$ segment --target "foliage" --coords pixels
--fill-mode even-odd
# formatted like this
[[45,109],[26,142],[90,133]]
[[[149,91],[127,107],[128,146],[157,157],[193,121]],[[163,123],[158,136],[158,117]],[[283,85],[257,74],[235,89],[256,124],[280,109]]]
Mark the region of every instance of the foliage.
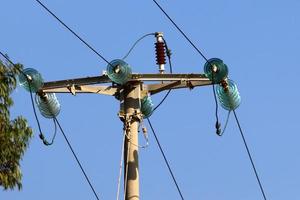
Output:
[[20,190],[22,186],[21,180],[22,174],[20,168],[20,162],[25,151],[28,147],[29,141],[32,136],[32,129],[27,126],[27,120],[20,116],[12,120],[10,118],[10,108],[13,104],[13,101],[11,97],[12,92],[16,89],[16,78],[19,72],[18,69],[22,69],[22,65],[18,64],[14,67],[0,60],[0,185],[5,189],[13,189],[16,187]]

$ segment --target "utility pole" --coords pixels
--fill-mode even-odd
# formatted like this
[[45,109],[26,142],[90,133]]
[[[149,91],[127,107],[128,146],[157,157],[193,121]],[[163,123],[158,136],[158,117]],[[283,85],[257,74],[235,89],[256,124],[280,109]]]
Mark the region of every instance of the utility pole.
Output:
[[141,86],[139,82],[132,84],[125,88],[123,92],[124,102],[124,114],[121,118],[124,124],[124,134],[126,134],[124,142],[124,168],[125,194],[125,199],[132,200],[139,200],[139,170],[138,147],[138,130],[139,124],[143,116],[141,112],[140,105],[141,100],[140,98],[141,90],[140,88]]
[[[124,125],[124,133],[126,137],[124,145],[124,172],[125,198],[127,200],[139,200],[139,157],[138,150],[139,146],[138,141],[138,128],[143,116],[141,112],[141,99],[149,95],[154,95],[163,91],[185,88],[192,89],[199,86],[211,85],[212,81],[203,74],[165,74],[131,74],[129,80],[123,85],[113,83],[107,75],[73,79],[48,82],[45,82],[40,92],[43,93],[70,93],[74,95],[84,93],[90,93],[114,96],[120,101],[120,109],[119,116]],[[151,82],[150,84],[146,84],[143,82]]]

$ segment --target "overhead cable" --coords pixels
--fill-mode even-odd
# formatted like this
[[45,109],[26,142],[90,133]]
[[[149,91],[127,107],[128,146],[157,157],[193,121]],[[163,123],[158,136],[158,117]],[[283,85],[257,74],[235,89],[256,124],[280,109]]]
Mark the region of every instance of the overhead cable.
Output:
[[172,178],[178,192],[182,200],[184,200],[184,198],[179,186],[177,182],[175,177],[168,160],[167,159],[165,154],[160,143],[156,133],[149,118],[147,118],[147,120],[149,124],[154,136],[161,153],[167,166],[167,167]]
[[243,142],[245,146],[248,156],[251,162],[252,167],[256,177],[258,183],[262,194],[264,199],[265,200],[267,200],[262,184],[257,171],[252,157],[249,149],[245,138],[237,115],[235,111],[236,110],[233,110],[234,116],[236,120],[236,122],[238,126],[241,136],[243,140]]
[[55,133],[53,137],[51,142],[48,142],[45,138],[42,132],[41,127],[37,114],[34,102],[33,97],[31,90],[31,86],[30,82],[27,77],[26,74],[23,74],[24,72],[17,67],[16,66],[7,56],[0,51],[0,54],[11,64],[21,73],[27,78],[28,83],[31,102],[35,118],[37,122],[38,128],[40,133],[39,135],[40,139],[42,139],[44,144],[46,145],[50,145],[53,144],[54,139],[56,135],[56,124],[57,124],[63,135],[69,147],[81,170],[85,177],[97,200],[99,200],[99,198],[96,192],[87,175],[85,171],[74,150],[65,133],[56,117],[53,118],[53,121],[55,125]]
[[[171,50],[169,48],[167,43],[165,39],[163,37],[163,39],[165,45],[167,58],[168,58],[169,68],[171,75],[173,72],[173,68],[171,58]],[[159,108],[164,102],[167,98],[172,90],[173,89],[169,89],[165,95],[160,102],[160,104],[159,102],[155,108],[154,106],[153,112]]]
[[[175,22],[162,7],[156,0],[152,0],[156,5],[164,14],[176,28],[184,37],[190,44],[200,55],[205,61],[209,62],[209,61],[199,48],[193,43],[185,33]],[[221,126],[219,122],[218,115],[218,104],[216,99],[215,88],[214,83],[212,87],[213,89],[214,97],[216,106],[216,110],[215,114],[216,118],[216,125],[215,123],[216,132],[219,136],[221,132],[220,126]]]
[[[156,0],[152,0],[156,5],[164,14],[177,29],[184,37],[190,44],[200,55],[202,58],[208,62],[209,62],[207,58],[205,56],[200,50],[189,38],[182,30],[174,21],[166,12],[160,5]],[[255,174],[258,184],[259,184],[262,195],[264,198],[266,200],[265,192],[264,191],[260,180],[254,163],[251,155],[247,144],[241,127],[235,111],[234,109],[233,111],[234,115],[239,128],[239,130],[243,139],[244,144],[245,146]],[[218,108],[218,104],[216,100],[216,96],[215,92],[214,83],[213,85],[214,96],[216,103],[216,119],[217,117],[216,128],[218,129],[219,125],[220,126],[218,122],[218,114],[217,116]],[[221,133],[219,132],[221,131],[217,130],[217,133]]]
[[83,167],[74,150],[70,142],[69,141],[69,140],[60,124],[56,117],[54,117],[54,119],[58,126],[61,132],[62,133],[65,140],[67,142],[68,146],[72,153],[77,163],[81,170],[92,191],[97,200],[99,200],[100,199],[97,194],[92,184]]
[[0,54],[20,73],[23,74],[26,79],[28,83],[29,89],[30,98],[33,111],[35,119],[37,123],[39,132],[39,136],[40,138],[46,146],[52,145],[56,136],[57,129],[56,124],[54,121],[55,131],[52,138],[51,142],[48,142],[45,137],[43,133],[39,119],[37,115],[36,108],[35,106],[33,97],[32,92],[31,83],[28,79],[27,75],[21,70],[17,67],[16,66],[5,54],[0,51]]
[[41,6],[52,16],[63,26],[68,30],[77,38],[84,44],[99,57],[108,64],[110,64],[110,62],[103,56],[93,47],[80,36],[72,29],[67,25],[55,14],[44,4],[39,0],[34,0]]
[[132,46],[126,54],[122,59],[123,60],[124,60],[129,56],[132,51],[140,41],[149,36],[152,36],[156,34],[154,33],[149,33],[147,34],[146,34],[139,38]]
[[152,0],[156,5],[164,14],[176,28],[193,47],[207,62],[208,60],[205,56],[200,50],[200,49],[196,47],[196,46],[183,31],[174,21],[166,12],[160,5],[156,0]]
[[119,169],[119,174],[117,188],[117,193],[116,197],[117,195],[116,199],[119,200],[120,193],[121,181],[122,171],[124,159],[124,149],[125,145],[126,133],[125,134],[126,130],[124,130],[122,143],[121,154]]

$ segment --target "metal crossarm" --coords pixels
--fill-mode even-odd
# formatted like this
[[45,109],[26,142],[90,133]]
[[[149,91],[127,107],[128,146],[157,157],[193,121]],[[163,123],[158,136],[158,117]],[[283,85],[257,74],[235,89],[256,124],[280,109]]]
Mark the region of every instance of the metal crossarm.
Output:
[[[201,74],[132,74],[130,79],[127,83],[134,82],[161,82],[159,83],[148,84],[143,84],[143,90],[153,95],[160,92],[165,90],[174,89],[187,88],[192,89],[195,87],[200,86],[211,85],[212,83],[205,75]],[[87,77],[83,78],[71,79],[48,82],[45,82],[43,88],[40,90],[45,93],[70,93],[74,95],[77,93],[91,93],[109,95],[114,96],[119,93],[122,86],[115,84],[109,86],[97,85],[95,84],[102,84],[113,83],[106,74],[101,76]]]

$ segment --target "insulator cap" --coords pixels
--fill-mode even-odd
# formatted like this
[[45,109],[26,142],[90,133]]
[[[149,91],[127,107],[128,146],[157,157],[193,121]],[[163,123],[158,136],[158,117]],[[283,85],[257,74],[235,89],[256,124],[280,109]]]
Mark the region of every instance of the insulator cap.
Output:
[[130,66],[124,61],[119,59],[116,59],[112,61],[107,66],[107,74],[110,79],[114,82],[121,85],[125,84],[131,77],[132,71]]
[[228,76],[228,69],[226,64],[224,64],[222,60],[218,58],[211,58],[205,63],[204,68],[205,75],[214,83],[218,84],[219,83]]
[[53,118],[57,116],[59,114],[61,107],[55,94],[56,93],[44,93],[46,94],[36,95],[36,100],[35,98],[38,107],[43,117],[44,116],[46,118]]
[[216,89],[217,91],[217,95],[221,105],[223,108],[230,111],[230,110],[234,110],[239,106],[241,102],[241,98],[239,93],[238,90],[237,86],[232,80],[228,79],[228,86],[229,87],[225,88],[220,85],[218,85]]
[[43,79],[40,73],[36,70],[32,68],[27,68],[22,71],[24,73],[20,73],[18,77],[19,83],[19,85],[23,87],[25,89],[30,92],[30,91],[34,93],[36,92],[43,87]]
[[154,104],[153,106],[152,100],[150,96],[145,96],[141,101],[141,111],[144,116],[144,118],[147,118],[151,116],[152,115]]

